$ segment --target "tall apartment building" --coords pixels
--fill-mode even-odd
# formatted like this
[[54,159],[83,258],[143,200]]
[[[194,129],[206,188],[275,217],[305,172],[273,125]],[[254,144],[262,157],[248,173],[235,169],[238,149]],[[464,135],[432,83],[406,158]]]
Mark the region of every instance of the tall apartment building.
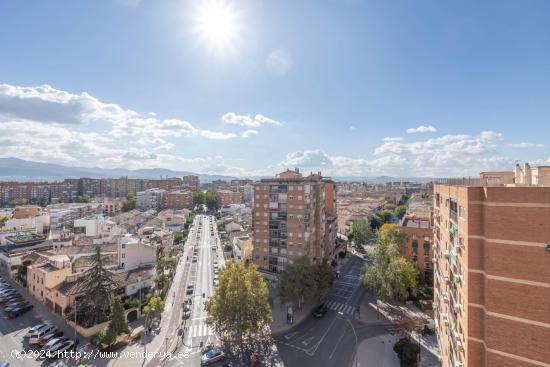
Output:
[[336,207],[336,189],[333,181],[322,177],[320,173],[314,174],[304,178],[297,169],[293,171],[288,170],[279,174],[274,179],[264,179],[254,184],[253,227],[253,261],[261,271],[272,273],[278,273],[283,270],[286,265],[298,257],[307,256],[314,262],[320,262],[329,258],[334,252],[336,241],[337,214]]
[[430,219],[429,217],[419,217],[411,215],[405,215],[402,220],[399,227],[400,231],[407,234],[407,241],[402,247],[402,253],[405,258],[410,261],[422,272],[425,279],[432,279],[433,275],[433,266],[432,261],[434,253],[433,250],[433,231]]
[[165,209],[173,209],[177,210],[186,209],[193,209],[193,196],[191,191],[173,191],[171,192],[167,192],[165,196]]
[[188,176],[183,176],[183,186],[193,191],[198,191],[200,187],[200,184],[199,177],[194,175],[186,175]]
[[480,180],[455,180],[434,184],[434,238],[435,242],[434,273],[434,310],[443,367],[517,367],[550,366],[550,244],[550,167],[532,168],[527,164],[523,170],[519,165],[513,172],[482,172]]
[[218,192],[217,190],[218,200],[218,205],[220,208],[226,206],[226,205],[237,204],[242,204],[243,200],[243,194],[240,192],[235,192],[227,190],[219,190]]
[[166,191],[163,189],[149,189],[144,191],[138,192],[136,196],[136,209],[142,211],[155,210],[159,210],[163,207],[164,203],[164,199]]

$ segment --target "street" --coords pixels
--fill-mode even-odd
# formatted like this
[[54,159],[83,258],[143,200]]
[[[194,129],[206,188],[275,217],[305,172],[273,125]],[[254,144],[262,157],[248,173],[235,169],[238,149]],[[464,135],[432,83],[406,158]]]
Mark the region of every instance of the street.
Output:
[[[214,261],[217,261],[219,269],[224,265],[224,261],[222,251],[218,237],[215,218],[209,216],[200,216],[196,225],[198,240],[192,240],[191,244],[198,249],[198,258],[196,262],[193,261],[192,251],[188,251],[189,255],[190,270],[185,288],[189,285],[194,285],[193,293],[186,296],[192,302],[191,306],[192,312],[190,318],[184,321],[183,345],[179,345],[175,353],[183,352],[185,357],[179,360],[175,359],[166,363],[167,366],[200,366],[201,347],[217,341],[212,329],[205,324],[207,314],[204,308],[204,301],[213,294],[214,287],[213,283],[214,279]],[[211,248],[215,246],[215,251]]]
[[322,366],[329,367],[333,366],[344,367],[351,366],[357,346],[362,340],[387,333],[391,326],[382,324],[366,325],[355,319],[359,315],[357,307],[360,305],[364,292],[360,282],[360,278],[364,262],[354,256],[347,264],[342,267],[340,278],[336,280],[333,288],[324,300],[329,309],[323,318],[317,319],[310,315],[306,320],[295,328],[276,338],[277,345],[285,366],[291,367],[312,366]]

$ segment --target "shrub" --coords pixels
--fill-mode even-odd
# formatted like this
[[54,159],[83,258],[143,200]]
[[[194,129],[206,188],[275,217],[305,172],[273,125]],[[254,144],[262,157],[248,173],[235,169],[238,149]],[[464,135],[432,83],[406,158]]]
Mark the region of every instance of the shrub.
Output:
[[398,356],[400,360],[401,367],[413,367],[417,365],[418,355],[420,352],[420,348],[417,344],[413,342],[408,338],[402,338],[395,344],[393,349]]

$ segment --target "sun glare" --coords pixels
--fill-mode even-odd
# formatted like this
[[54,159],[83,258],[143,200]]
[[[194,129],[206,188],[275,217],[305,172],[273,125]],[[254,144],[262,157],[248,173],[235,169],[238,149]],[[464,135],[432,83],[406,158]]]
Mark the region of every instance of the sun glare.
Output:
[[200,3],[196,10],[194,20],[195,25],[194,30],[198,35],[201,41],[215,53],[223,53],[234,50],[239,37],[240,27],[239,15],[229,2],[224,0],[205,0]]

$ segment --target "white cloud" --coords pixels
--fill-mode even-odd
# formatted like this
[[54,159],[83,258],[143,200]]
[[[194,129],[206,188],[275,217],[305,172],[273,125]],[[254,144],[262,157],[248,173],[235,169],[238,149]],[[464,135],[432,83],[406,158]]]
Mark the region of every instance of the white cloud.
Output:
[[544,148],[545,146],[544,144],[532,143],[523,142],[519,143],[509,144],[510,147],[515,148],[521,149],[538,148]]
[[325,175],[340,176],[369,176],[390,175],[398,177],[409,176],[434,177],[461,176],[476,176],[480,171],[498,169],[511,169],[514,161],[509,158],[501,155],[496,151],[497,143],[503,138],[500,133],[486,131],[474,136],[462,134],[458,135],[447,135],[418,142],[406,143],[401,139],[391,138],[385,138],[383,144],[374,150],[373,159],[357,158],[334,155],[330,155],[321,149],[307,150],[288,153],[285,160],[276,165],[278,169],[301,167],[313,171],[322,171]]
[[428,125],[430,126],[421,125],[415,128],[411,128],[407,129],[407,133],[411,134],[414,133],[422,133],[433,132],[437,132],[437,130],[434,126]]
[[[205,161],[184,157],[178,153],[176,142],[181,143],[180,138],[199,138],[213,141],[250,138],[259,132],[255,129],[249,128],[234,132],[217,131],[197,127],[187,121],[178,119],[160,119],[153,113],[140,114],[134,111],[123,108],[116,104],[105,103],[86,93],[75,94],[57,89],[47,85],[35,87],[23,87],[0,84],[0,156],[77,166],[95,166],[107,168],[125,167],[136,168],[165,167],[175,169],[193,169],[199,172],[203,172],[201,164],[225,164],[218,159]],[[260,125],[275,122],[259,113],[251,119]],[[228,166],[227,170],[243,171],[237,167]]]
[[386,142],[396,142],[401,141],[404,139],[401,137],[387,137],[383,138],[383,141]]
[[268,72],[273,75],[277,77],[281,77],[287,74],[293,66],[293,62],[292,58],[289,53],[283,50],[279,49],[272,52],[267,56],[266,63],[266,67]]
[[356,131],[357,130],[355,126],[351,125],[349,128],[350,131]]
[[239,115],[233,112],[228,112],[221,117],[222,121],[227,124],[237,125],[245,127],[253,128],[257,128],[263,125],[267,125],[269,124],[279,126],[282,124],[275,120],[260,114],[256,114],[255,116],[247,115]]

